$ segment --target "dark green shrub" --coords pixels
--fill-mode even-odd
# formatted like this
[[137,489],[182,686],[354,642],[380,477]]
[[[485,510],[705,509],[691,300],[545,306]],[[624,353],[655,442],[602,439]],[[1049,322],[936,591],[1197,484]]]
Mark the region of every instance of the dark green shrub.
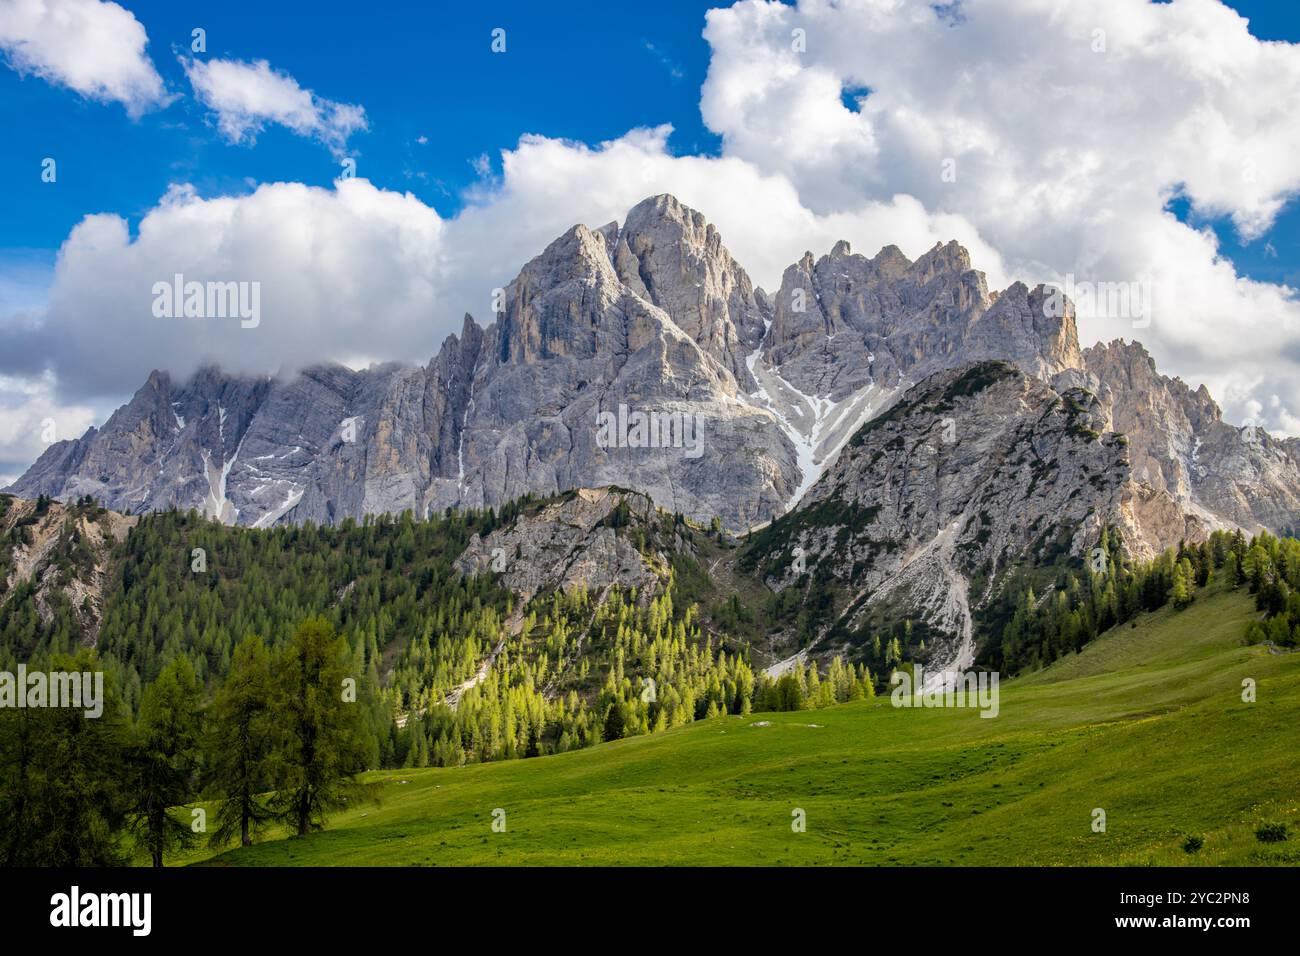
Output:
[[1288,838],[1288,828],[1285,823],[1277,822],[1266,822],[1258,827],[1255,832],[1256,840],[1263,843],[1285,842]]

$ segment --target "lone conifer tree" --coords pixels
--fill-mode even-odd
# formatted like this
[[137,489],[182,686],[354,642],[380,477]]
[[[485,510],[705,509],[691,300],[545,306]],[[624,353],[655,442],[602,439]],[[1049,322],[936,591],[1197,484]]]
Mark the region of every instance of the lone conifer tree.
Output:
[[174,659],[147,688],[141,702],[139,725],[130,763],[132,768],[131,795],[134,818],[132,826],[138,841],[149,854],[153,867],[162,867],[165,852],[191,845],[195,836],[190,825],[173,817],[169,809],[189,801],[199,757],[201,686],[188,659],[182,656]]
[[211,784],[222,797],[210,841],[214,847],[224,846],[238,834],[242,846],[250,846],[252,837],[271,816],[264,793],[271,787],[270,765],[274,728],[270,707],[273,688],[269,655],[262,638],[252,635],[236,647],[228,675],[213,701],[210,726]]
[[325,618],[316,616],[300,624],[275,664],[277,713],[284,722],[285,735],[278,765],[278,791],[273,806],[278,816],[304,835],[324,824],[327,812],[342,807],[365,791],[354,777],[365,769],[360,706],[344,699],[343,686],[347,656],[346,644]]

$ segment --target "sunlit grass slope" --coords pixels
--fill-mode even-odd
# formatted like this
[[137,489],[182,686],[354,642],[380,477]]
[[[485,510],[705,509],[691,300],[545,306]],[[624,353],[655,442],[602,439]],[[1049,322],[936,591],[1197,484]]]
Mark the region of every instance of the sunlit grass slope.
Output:
[[[326,830],[306,838],[274,839],[212,858],[215,865],[561,865],[1080,864],[1247,864],[1300,862],[1300,656],[1242,644],[1244,624],[1254,611],[1248,594],[1211,588],[1183,613],[1163,610],[1105,634],[1082,652],[1039,673],[1002,684],[999,716],[982,719],[975,709],[895,709],[887,697],[812,711],[722,718],[559,756],[459,768],[376,772],[382,802],[337,814]],[[1271,845],[1255,841],[1255,826],[1273,819],[1291,824],[1292,840]],[[1201,835],[1204,848],[1192,855],[1181,849],[1187,835]],[[1244,678],[1257,682],[1257,703],[1242,702]],[[1091,829],[1096,807],[1106,812],[1106,832]],[[797,809],[806,815],[806,832],[791,829]],[[504,810],[505,832],[492,829],[496,809]]]

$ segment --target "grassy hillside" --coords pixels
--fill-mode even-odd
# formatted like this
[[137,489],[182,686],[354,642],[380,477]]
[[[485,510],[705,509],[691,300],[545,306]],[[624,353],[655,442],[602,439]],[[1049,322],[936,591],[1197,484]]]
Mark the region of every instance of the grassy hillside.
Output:
[[[1248,594],[1210,588],[1186,611],[1161,610],[1113,631],[1045,671],[1003,684],[999,717],[982,720],[974,710],[895,709],[886,697],[816,711],[727,717],[557,756],[457,768],[377,772],[382,802],[337,815],[326,830],[306,838],[278,839],[215,856],[216,865],[727,864],[1292,864],[1300,862],[1300,747],[1300,656],[1242,644],[1241,635],[1254,610]],[[1255,826],[1271,819],[1290,823],[1292,840],[1272,845],[1255,841]],[[1246,676],[1258,681],[1258,702],[1242,703],[1241,682]],[[1204,849],[1189,855],[1180,845],[1189,834],[1204,836]],[[1107,810],[1107,833],[1091,832],[1092,810]],[[791,832],[792,811],[806,811],[807,832]],[[495,808],[506,810],[506,832],[492,832]]]

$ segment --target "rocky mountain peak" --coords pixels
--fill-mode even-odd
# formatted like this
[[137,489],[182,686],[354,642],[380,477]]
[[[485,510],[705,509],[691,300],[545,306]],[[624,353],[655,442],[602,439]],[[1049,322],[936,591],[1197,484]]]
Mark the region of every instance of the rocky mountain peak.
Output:
[[598,235],[580,223],[549,244],[541,254],[529,261],[505,290],[503,309],[498,315],[499,361],[524,364],[577,352],[591,355],[598,347],[598,331],[590,321],[590,313],[606,313],[624,291],[609,256],[604,235]]
[[908,259],[898,246],[892,244],[883,247],[871,261],[872,266],[881,275],[893,281],[899,280],[913,265],[912,260]]
[[[971,362],[1000,361],[1089,411],[1086,432],[1124,431],[1134,480],[1149,490],[1146,524],[1181,528],[1182,517],[1280,529],[1300,523],[1300,443],[1226,425],[1208,390],[1161,376],[1141,344],[1118,341],[1080,351],[1073,306],[1050,289],[1018,282],[995,294],[958,241],[938,242],[915,262],[891,244],[868,259],[842,238],[820,257],[809,251],[784,271],[780,288],[770,295],[755,287],[705,216],[667,194],[647,197],[618,222],[573,226],[522,267],[486,328],[468,316],[424,367],[390,363],[358,371],[327,363],[275,378],[238,377],[207,366],[182,383],[160,369],[102,428],[50,447],[13,488],[22,495],[92,496],[128,514],[168,506],[195,507],[223,520],[264,527],[284,520],[332,522],[369,513],[502,504],[524,494],[613,485],[634,488],[665,509],[740,530],[782,514],[805,496],[859,428],[887,412],[909,388]],[[597,430],[611,415],[618,426],[612,439]]]
[[[1177,377],[1168,377],[1159,373],[1154,359],[1141,342],[1116,339],[1106,343],[1099,343],[1082,352],[1083,365],[1113,391],[1125,393],[1135,390],[1158,404],[1162,401],[1179,405],[1183,414],[1200,426],[1223,421],[1221,410],[1203,383],[1194,389]],[[1156,405],[1148,405],[1148,411],[1155,410]]]
[[536,257],[524,266],[515,282],[526,278],[534,280],[543,279],[548,280],[573,278],[586,279],[602,272],[613,274],[608,250],[609,232],[594,231],[583,224],[576,224],[552,242]]
[[[656,335],[656,319],[647,319],[646,310],[663,310],[676,328],[725,368],[743,389],[753,386],[744,362],[764,331],[764,312],[748,276],[723,245],[720,233],[698,212],[666,194],[649,197],[631,209],[621,227],[612,222],[594,230],[576,224],[528,263],[506,290],[504,307],[498,318],[499,362],[528,363],[555,355],[588,354],[621,340],[635,348]],[[593,324],[593,314],[605,317]]]
[[145,384],[142,388],[146,388],[158,393],[168,393],[171,388],[171,380],[169,374],[162,370],[155,369],[150,372]]
[[1300,467],[1294,442],[1279,440],[1249,423],[1239,428],[1223,421],[1221,410],[1203,384],[1194,389],[1180,379],[1162,375],[1142,343],[1116,340],[1095,345],[1083,352],[1084,367],[1098,382],[1109,417],[1108,426],[1128,437],[1135,478],[1150,486],[1168,492],[1185,508],[1200,516],[1207,526],[1239,527],[1249,532],[1294,528],[1300,518]]
[[702,214],[680,203],[675,197],[665,194],[644,199],[628,213],[619,236],[635,261],[636,278],[653,304],[663,309],[684,332],[732,371],[739,381],[747,383],[744,359],[761,338],[766,323],[750,279],[725,247],[720,233]]
[[609,258],[613,260],[620,235],[620,228],[617,221],[612,221],[591,231],[601,241]]
[[707,222],[703,214],[683,204],[673,195],[668,192],[647,197],[631,208],[625,216],[624,229],[631,231],[657,228],[664,223],[674,223],[692,230],[707,231],[713,229]]
[[937,242],[933,247],[914,262],[911,267],[916,280],[921,283],[925,283],[942,274],[951,274],[960,275],[972,269],[969,252],[954,239],[945,244]]
[[1143,344],[1136,340],[1130,341],[1117,337],[1109,342],[1100,342],[1088,348],[1086,354],[1090,363],[1106,363],[1117,368],[1121,366],[1133,372],[1140,371],[1145,374],[1155,372],[1155,364],[1154,360]]
[[815,260],[810,252],[784,272],[781,290],[774,297],[774,319],[765,344],[765,359],[782,369],[782,376],[798,391],[835,400],[871,384],[892,389],[952,365],[956,359],[1005,359],[1044,379],[1081,363],[1072,305],[1051,309],[1048,290],[1016,283],[1000,296],[990,296],[983,273],[972,268],[968,251],[955,241],[937,244],[913,263],[895,246],[886,246],[872,259],[852,253],[848,242],[837,242],[830,253]]

